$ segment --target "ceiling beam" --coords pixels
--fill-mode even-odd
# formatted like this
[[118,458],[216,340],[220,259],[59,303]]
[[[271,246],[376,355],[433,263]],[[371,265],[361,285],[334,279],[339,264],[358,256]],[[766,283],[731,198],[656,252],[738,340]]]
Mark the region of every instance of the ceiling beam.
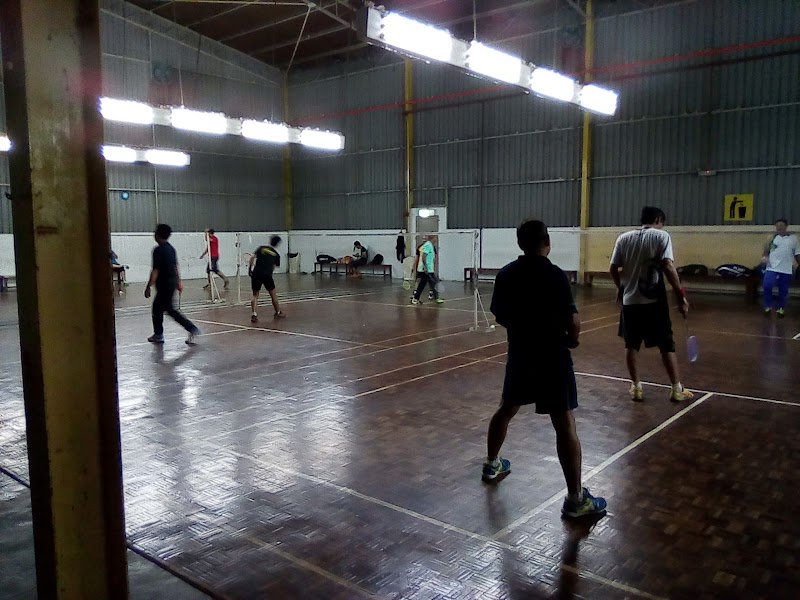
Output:
[[[358,43],[340,48],[304,57],[300,59],[296,59],[293,64],[294,66],[315,61],[324,58],[356,51],[369,46],[369,44],[365,42],[358,42]],[[281,64],[281,69],[285,69],[288,63]]]
[[439,23],[442,25],[455,25],[472,21],[473,18],[478,19],[516,9],[526,7],[533,7],[540,3],[536,0],[525,0],[516,3],[490,9],[482,12],[478,12],[473,16],[472,14],[453,20],[446,21]]
[[568,4],[576,11],[580,14],[582,18],[586,19],[586,14],[584,10],[579,4],[577,0],[566,0],[567,4]]
[[308,2],[303,0],[297,7],[307,9],[298,13],[280,20],[267,23],[257,26],[248,30],[239,32],[218,39],[222,43],[226,43],[232,40],[262,31],[300,19],[304,19],[307,13]]
[[[192,28],[232,13],[236,12],[245,7],[252,5],[265,4],[260,0],[247,0],[249,1],[237,2],[228,2],[225,4],[237,4],[236,6],[193,22],[185,24],[187,27]],[[298,7],[302,5],[302,2],[297,2]]]
[[[297,39],[291,39],[247,52],[252,56],[256,56],[286,47],[290,47],[295,45],[298,43]],[[307,34],[300,39],[299,43],[301,43],[329,35],[346,30],[347,28],[342,25],[338,25],[330,28]]]

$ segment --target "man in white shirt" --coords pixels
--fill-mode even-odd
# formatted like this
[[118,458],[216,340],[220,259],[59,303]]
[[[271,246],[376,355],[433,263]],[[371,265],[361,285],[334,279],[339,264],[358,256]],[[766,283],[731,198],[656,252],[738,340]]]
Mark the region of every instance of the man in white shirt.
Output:
[[800,264],[800,243],[797,236],[788,232],[788,221],[784,218],[779,218],[775,224],[776,232],[765,247],[762,262],[766,267],[763,279],[764,303],[764,310],[765,316],[770,316],[773,308],[773,288],[777,286],[778,294],[776,312],[779,317],[784,317],[787,298],[795,260]]
[[631,377],[630,395],[634,401],[643,401],[644,395],[638,372],[638,354],[643,341],[646,348],[658,347],[672,386],[670,396],[670,401],[679,402],[692,399],[694,395],[681,384],[676,356],[666,288],[664,278],[669,282],[677,298],[679,311],[685,317],[688,311],[688,303],[673,263],[674,259],[671,238],[663,229],[665,222],[665,212],[655,207],[644,207],[641,216],[642,227],[622,234],[617,238],[611,260],[610,273],[618,290],[618,301],[622,306],[619,334],[625,341],[627,366]]

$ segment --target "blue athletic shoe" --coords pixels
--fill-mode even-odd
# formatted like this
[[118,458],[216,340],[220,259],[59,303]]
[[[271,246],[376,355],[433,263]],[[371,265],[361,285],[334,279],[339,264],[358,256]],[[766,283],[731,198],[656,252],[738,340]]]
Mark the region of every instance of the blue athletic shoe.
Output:
[[494,464],[487,462],[484,463],[482,473],[482,481],[489,482],[493,481],[499,477],[508,474],[511,470],[511,464],[509,460],[498,457]]
[[566,497],[562,507],[562,515],[571,518],[575,518],[600,514],[605,512],[607,507],[607,503],[605,499],[601,497],[593,497],[588,490],[585,486],[582,490],[582,502],[572,502]]

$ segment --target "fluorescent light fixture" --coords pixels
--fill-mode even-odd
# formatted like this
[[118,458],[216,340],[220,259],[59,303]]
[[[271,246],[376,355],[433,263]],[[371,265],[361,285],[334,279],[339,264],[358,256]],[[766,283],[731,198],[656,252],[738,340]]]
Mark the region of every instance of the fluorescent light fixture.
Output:
[[453,38],[449,32],[394,13],[385,13],[381,21],[381,37],[388,44],[415,54],[440,61],[450,62],[453,44]]
[[154,121],[154,111],[153,107],[139,102],[102,97],[99,101],[101,115],[107,120],[139,124],[152,124]]
[[150,149],[145,151],[144,156],[145,160],[151,164],[163,166],[186,166],[190,164],[190,158],[188,154],[182,152],[156,149]]
[[4,135],[0,136],[0,152],[8,152],[11,148],[11,142],[10,140],[7,136]]
[[579,95],[579,104],[584,108],[591,111],[606,115],[612,115],[616,113],[618,102],[618,94],[614,91],[603,88],[593,84],[588,84],[583,87]]
[[500,81],[515,84],[519,84],[522,72],[523,61],[516,57],[484,45],[476,41],[472,41],[466,56],[466,68],[475,72]]
[[224,114],[220,113],[206,112],[191,110],[183,108],[171,108],[171,123],[174,128],[203,133],[222,135],[228,132],[228,119]]
[[419,218],[428,218],[434,215],[435,213],[436,212],[430,209],[419,209],[418,214]]
[[133,163],[138,160],[138,155],[136,150],[132,148],[121,146],[105,145],[101,147],[101,151],[105,159],[110,162]]
[[575,95],[576,84],[573,79],[561,73],[548,69],[539,67],[533,70],[530,80],[530,89],[535,93],[539,95],[567,102],[573,102]]
[[340,134],[327,131],[322,131],[310,129],[305,129],[300,132],[300,143],[305,146],[330,150],[341,150],[344,146],[344,138]]
[[278,143],[288,143],[289,139],[289,129],[286,125],[273,123],[268,121],[242,120],[241,131],[243,137],[250,139]]

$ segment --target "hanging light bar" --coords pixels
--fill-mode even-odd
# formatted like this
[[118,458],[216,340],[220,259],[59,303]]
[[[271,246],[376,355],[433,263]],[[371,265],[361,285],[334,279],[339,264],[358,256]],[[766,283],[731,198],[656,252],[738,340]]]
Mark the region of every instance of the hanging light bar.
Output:
[[453,39],[449,31],[443,30],[400,15],[396,13],[386,13],[380,24],[381,31],[379,35],[388,45],[402,49],[417,55],[439,61],[450,62],[453,46]]
[[310,129],[305,129],[300,132],[299,140],[302,145],[309,147],[327,150],[341,150],[344,146],[344,137],[337,133]]
[[136,162],[138,158],[137,151],[132,148],[121,146],[105,145],[101,147],[101,151],[105,159],[110,162],[132,163]]
[[[344,148],[345,138],[341,133],[293,127],[280,123],[228,117],[222,113],[200,111],[179,107],[153,107],[139,102],[109,98],[100,98],[99,109],[104,119],[134,124],[171,126],[182,130],[215,135],[240,135],[248,139],[281,144],[292,143],[329,150],[340,150]],[[2,151],[2,143],[0,139],[0,151]]]
[[101,147],[101,151],[105,159],[110,162],[129,163],[145,162],[159,166],[171,166],[180,167],[190,165],[190,156],[184,152],[159,149],[144,149],[132,148],[124,146],[105,145]]
[[579,94],[579,104],[587,110],[605,115],[612,115],[616,112],[618,103],[618,96],[616,92],[601,87],[594,84],[584,85]]
[[541,67],[539,67],[533,70],[530,81],[530,88],[535,94],[566,102],[572,102],[575,100],[579,87],[576,81],[569,77],[561,73]]
[[137,124],[153,124],[154,120],[154,109],[149,105],[139,102],[102,97],[99,101],[100,111],[103,117],[107,120]]
[[189,155],[183,152],[158,149],[149,149],[144,152],[145,160],[153,165],[164,166],[172,166],[176,167],[187,166],[191,163]]
[[469,42],[452,37],[449,32],[386,10],[382,7],[376,7],[372,2],[368,2],[359,10],[356,22],[358,33],[368,43],[418,58],[438,60],[479,76],[518,86],[539,95],[577,105],[586,110],[606,115],[613,115],[616,111],[619,96],[616,92],[592,84],[584,86],[566,75],[550,69],[538,68],[514,56],[475,41]]
[[0,152],[7,152],[11,149],[11,145],[12,145],[10,140],[6,135],[2,135],[1,137],[0,135]]
[[172,126],[178,129],[203,133],[219,135],[228,133],[228,119],[223,113],[205,112],[192,110],[181,107],[171,108],[170,118]]
[[243,137],[254,140],[285,144],[289,142],[289,129],[286,125],[274,123],[267,121],[243,120],[241,124],[241,133]]
[[474,40],[470,45],[466,55],[466,66],[469,70],[503,82],[519,85],[523,71],[524,62],[520,59],[484,45]]

